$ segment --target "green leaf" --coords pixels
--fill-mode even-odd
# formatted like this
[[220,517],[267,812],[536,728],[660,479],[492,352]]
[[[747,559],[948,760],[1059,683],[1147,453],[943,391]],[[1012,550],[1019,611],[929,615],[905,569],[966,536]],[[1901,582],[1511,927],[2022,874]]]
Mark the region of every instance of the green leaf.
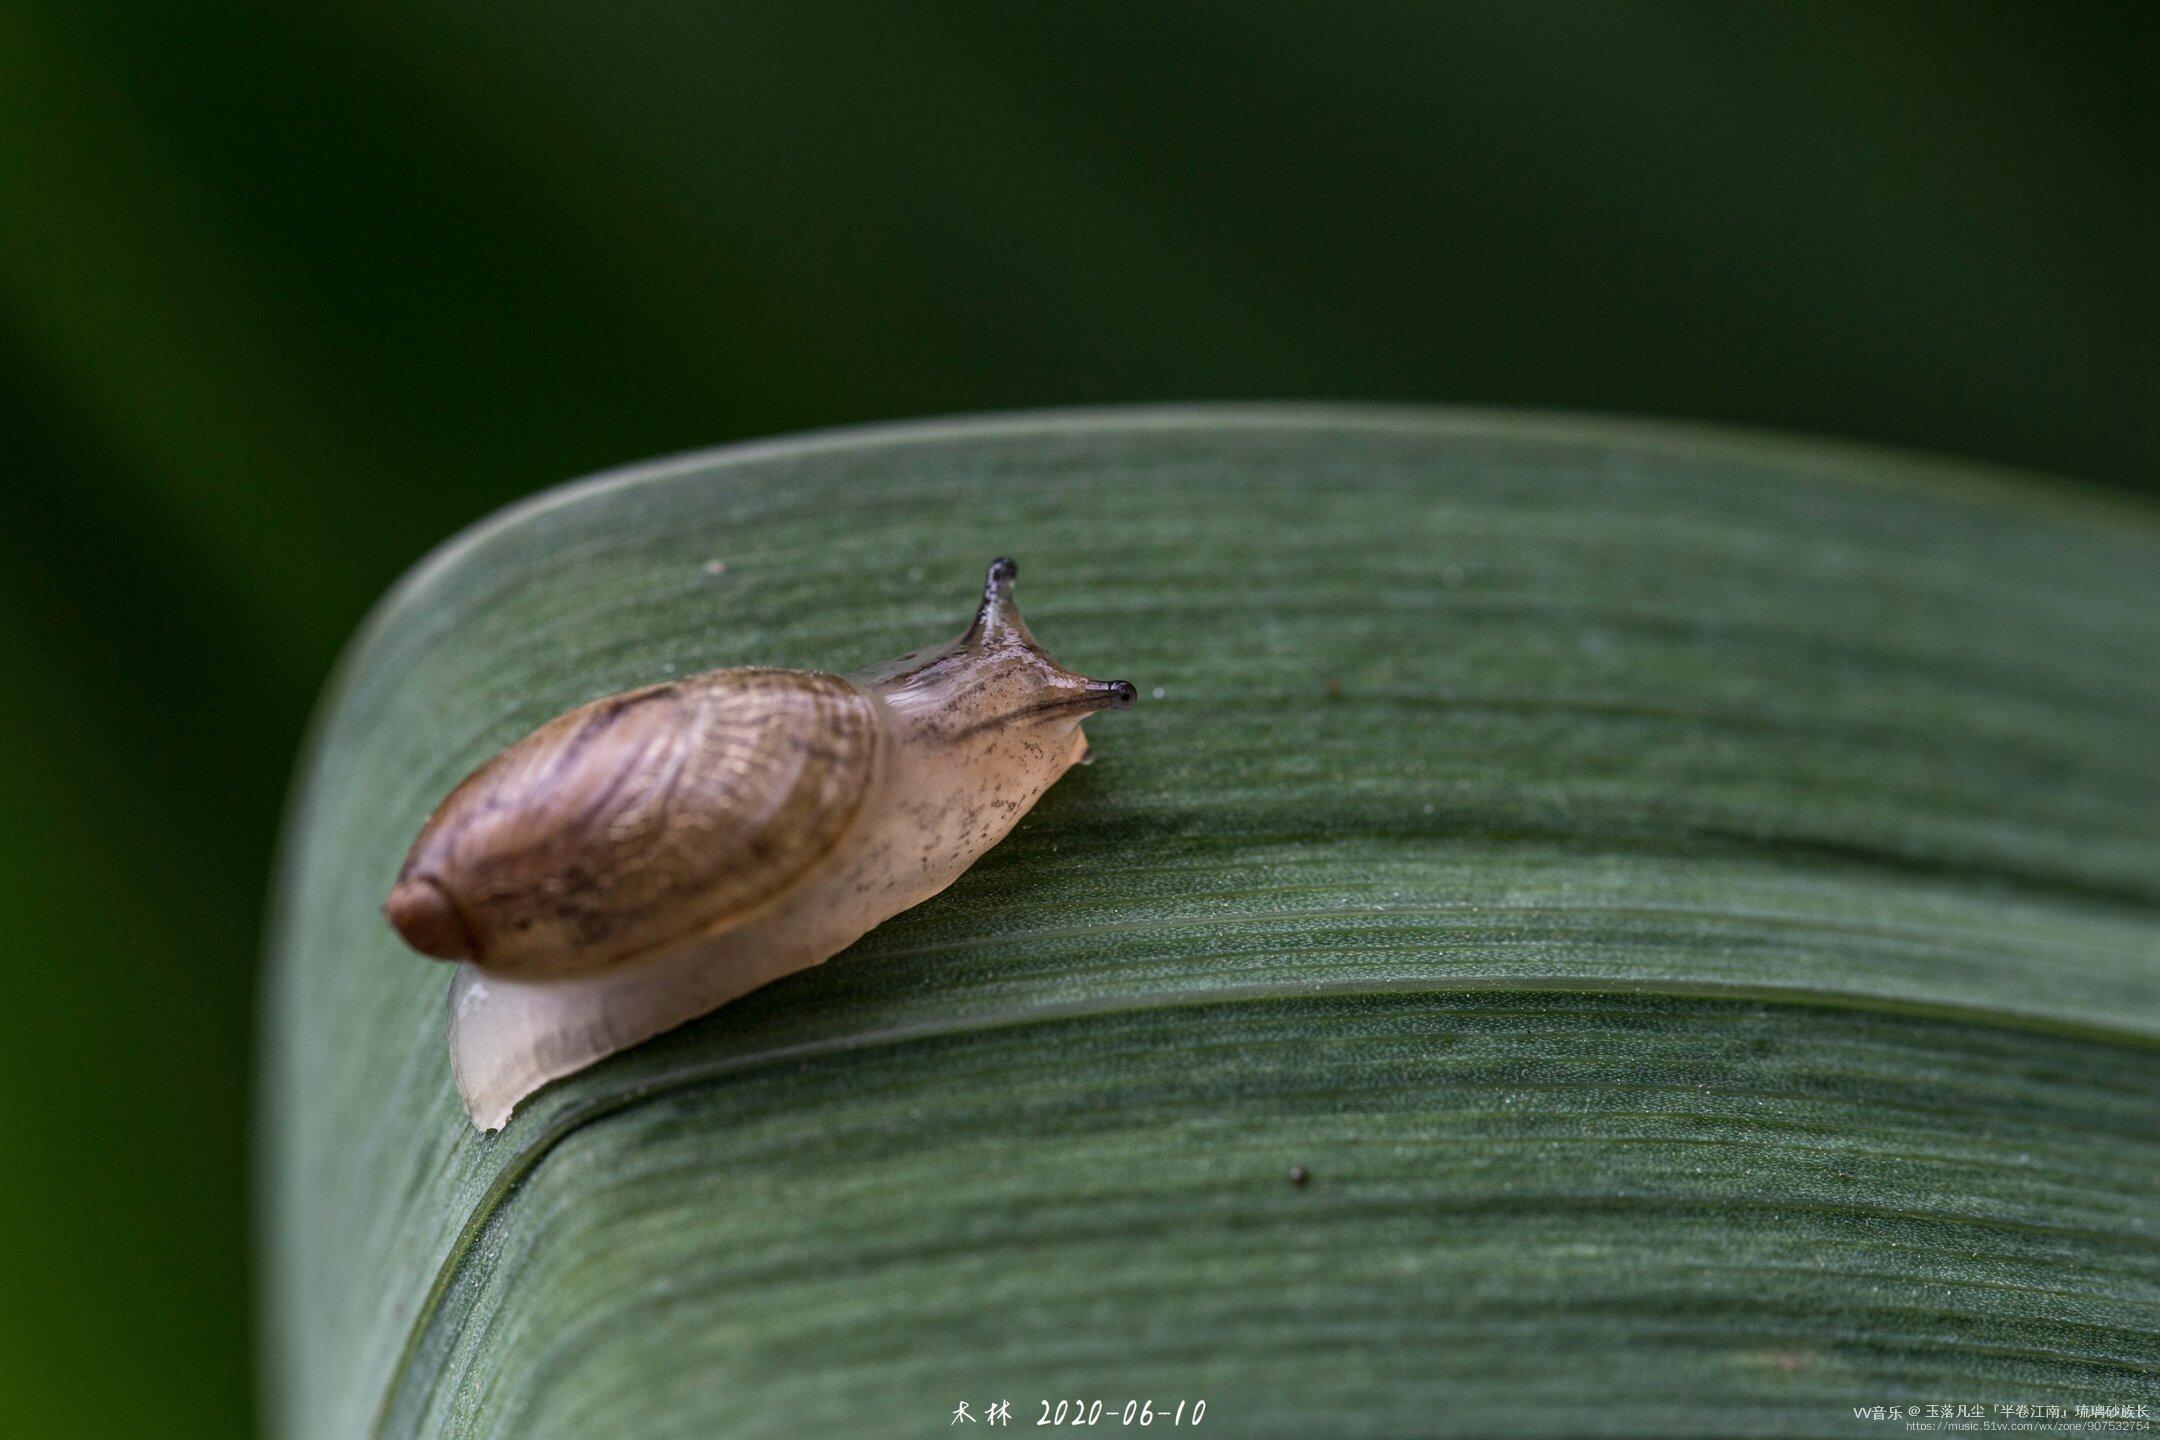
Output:
[[[1421,412],[1237,408],[1051,416],[849,432],[667,461],[549,494],[451,543],[387,600],[341,669],[304,766],[277,897],[265,1086],[272,1416],[284,1436],[920,1436],[1005,1398],[1021,1426],[1061,1399],[1207,1401],[1207,1428],[1234,1435],[1882,1433],[1854,1405],[2160,1401],[2160,529],[2149,512],[1907,457],[1675,428]],[[1020,557],[1030,624],[1067,666],[1139,682],[1140,706],[1090,723],[1097,754],[960,883],[836,959],[540,1093],[494,1138],[459,1112],[442,1041],[446,971],[402,951],[376,913],[404,846],[435,799],[487,754],[572,704],[670,675],[747,662],[848,669],[948,636],[994,553]]]

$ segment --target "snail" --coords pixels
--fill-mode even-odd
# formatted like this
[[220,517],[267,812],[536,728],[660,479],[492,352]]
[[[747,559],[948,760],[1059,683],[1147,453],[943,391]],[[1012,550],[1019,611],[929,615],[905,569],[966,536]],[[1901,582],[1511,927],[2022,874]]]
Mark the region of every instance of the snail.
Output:
[[1029,632],[1011,598],[1018,567],[1005,558],[990,565],[978,613],[960,639],[849,675],[771,668],[728,668],[595,700],[545,724],[475,770],[435,809],[409,850],[383,910],[412,949],[459,965],[450,996],[451,1068],[468,1113],[481,1129],[501,1129],[515,1105],[541,1086],[701,1015],[761,985],[828,959],[885,920],[938,894],[1003,837],[1069,767],[1089,757],[1081,722],[1096,711],[1133,704],[1130,682],[1090,680],[1057,667]]

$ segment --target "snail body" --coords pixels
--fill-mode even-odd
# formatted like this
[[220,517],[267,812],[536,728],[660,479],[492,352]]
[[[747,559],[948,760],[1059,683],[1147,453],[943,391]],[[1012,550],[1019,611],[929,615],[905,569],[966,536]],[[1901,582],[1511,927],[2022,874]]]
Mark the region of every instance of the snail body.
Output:
[[1095,711],[1132,704],[1131,684],[1090,680],[1056,667],[1028,631],[1011,598],[1016,566],[993,563],[974,622],[958,640],[849,675],[760,668],[722,670],[595,701],[544,725],[475,771],[435,810],[411,848],[384,911],[413,949],[460,964],[451,994],[450,1045],[456,1084],[476,1125],[495,1130],[531,1091],[839,952],[886,919],[939,893],[1008,832],[1055,780],[1088,753],[1080,722]]

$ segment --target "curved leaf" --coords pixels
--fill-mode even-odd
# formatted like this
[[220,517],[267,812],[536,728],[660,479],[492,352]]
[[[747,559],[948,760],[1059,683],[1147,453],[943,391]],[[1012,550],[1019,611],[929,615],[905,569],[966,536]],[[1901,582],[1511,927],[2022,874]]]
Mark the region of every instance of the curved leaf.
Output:
[[[1642,425],[1294,407],[1029,417],[844,433],[666,461],[544,496],[446,547],[388,600],[342,667],[302,774],[274,926],[267,1107],[273,1411],[287,1436],[918,1435],[1003,1397],[1026,1426],[1044,1398],[1207,1400],[1208,1425],[1236,1435],[1813,1432],[1854,1428],[1853,1405],[2160,1401],[2160,532],[2150,513],[1874,452]],[[671,674],[751,661],[845,670],[951,631],[985,557],[1020,556],[1031,624],[1067,665],[1138,680],[1143,703],[1092,726],[1097,756],[954,888],[834,960],[539,1094],[493,1139],[466,1125],[446,1074],[441,971],[401,951],[375,912],[405,843],[436,796],[487,753],[572,704]]]

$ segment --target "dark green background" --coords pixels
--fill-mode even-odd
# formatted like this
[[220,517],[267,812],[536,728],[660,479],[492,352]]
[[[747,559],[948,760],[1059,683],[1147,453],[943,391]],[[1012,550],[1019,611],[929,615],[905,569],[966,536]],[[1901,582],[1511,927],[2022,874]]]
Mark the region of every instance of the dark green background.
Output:
[[432,543],[508,499],[596,467],[684,447],[835,423],[949,411],[1152,399],[1330,397],[1565,406],[1723,419],[1925,446],[2151,492],[2159,476],[2152,11],[2136,8],[1184,5],[1168,7],[461,4],[0,4],[0,917],[13,1036],[0,1049],[0,1433],[83,1437],[241,1434],[251,1418],[245,1154],[256,933],[283,785],[314,692],[365,605]]

